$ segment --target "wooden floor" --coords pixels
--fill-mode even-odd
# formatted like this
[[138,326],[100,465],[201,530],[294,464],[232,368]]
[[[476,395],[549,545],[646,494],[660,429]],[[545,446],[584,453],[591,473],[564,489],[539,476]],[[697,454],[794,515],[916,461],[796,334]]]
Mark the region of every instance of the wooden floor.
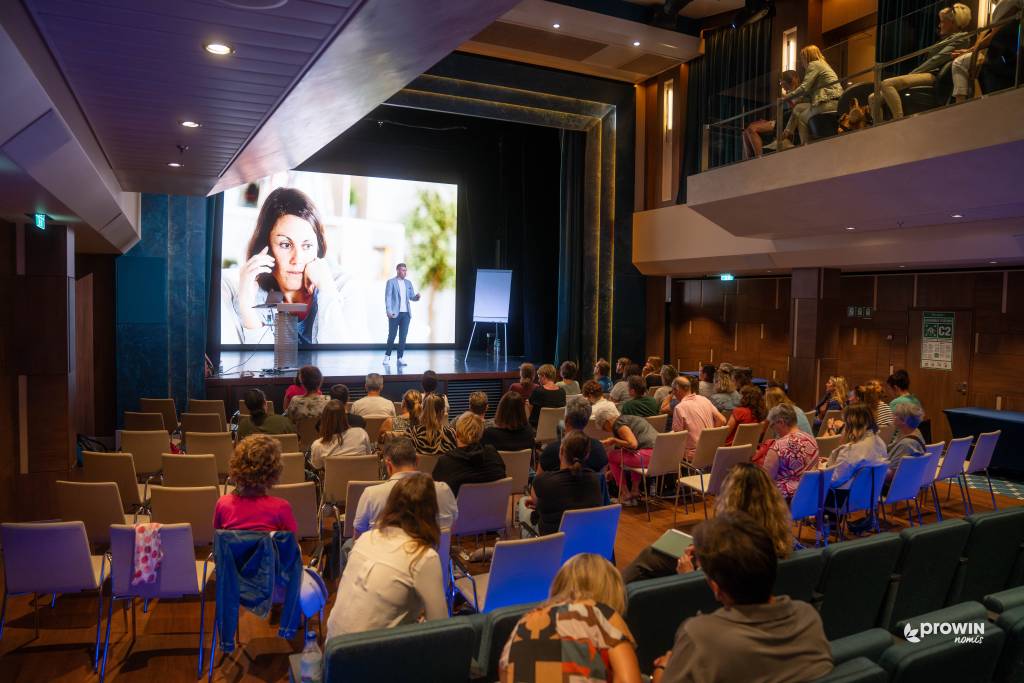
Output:
[[[47,595],[39,601],[40,635],[35,637],[31,596],[9,598],[6,628],[0,646],[0,681],[38,682],[43,681],[97,681],[90,664],[96,617],[96,597],[60,596],[52,609]],[[122,616],[120,607],[115,607],[106,680],[147,683],[196,680],[199,599],[154,603],[147,615],[137,606],[137,635],[133,643],[129,622]],[[276,636],[276,626],[243,611],[240,623],[240,647],[223,662],[218,652],[214,681],[287,681],[287,655],[301,650],[301,635],[290,643]],[[617,563],[624,568],[641,549],[658,538],[672,523],[672,509],[653,509],[650,522],[642,506],[623,510],[616,546]],[[963,505],[955,488],[949,500],[942,499],[943,516],[963,516]],[[680,516],[678,527],[687,531],[704,518],[699,504],[695,512]],[[987,492],[971,490],[971,497],[977,512],[993,509]],[[906,516],[896,519],[889,515],[890,527],[897,531],[907,526]],[[996,496],[1000,508],[1024,503],[1018,500]],[[925,523],[937,520],[930,502],[925,509]],[[206,624],[213,618],[213,599],[207,599]],[[207,598],[213,598],[212,585]]]

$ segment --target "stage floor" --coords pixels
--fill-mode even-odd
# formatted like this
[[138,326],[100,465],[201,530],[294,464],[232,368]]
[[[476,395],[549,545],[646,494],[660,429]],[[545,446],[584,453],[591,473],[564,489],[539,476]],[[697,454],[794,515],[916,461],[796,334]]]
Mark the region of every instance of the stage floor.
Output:
[[[383,364],[384,354],[382,350],[340,350],[300,351],[298,355],[299,365],[316,365],[327,378],[361,377],[373,371],[386,376],[418,376],[427,370],[432,370],[441,376],[454,375],[502,375],[508,373],[517,373],[523,358],[509,356],[507,361],[479,352],[471,352],[467,360],[463,361],[465,350],[407,350],[403,359],[408,365],[399,366],[394,352],[388,365]],[[240,378],[242,372],[250,372],[257,377],[270,377],[264,371],[273,366],[273,351],[221,351],[221,366],[225,372],[210,379],[230,380]],[[282,375],[293,378],[293,371]]]

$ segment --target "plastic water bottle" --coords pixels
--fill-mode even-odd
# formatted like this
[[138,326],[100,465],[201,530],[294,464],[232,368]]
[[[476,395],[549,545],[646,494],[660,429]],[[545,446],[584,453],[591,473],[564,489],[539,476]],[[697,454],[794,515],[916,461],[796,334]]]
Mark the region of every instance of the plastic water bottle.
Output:
[[501,358],[501,342],[500,338],[496,336],[494,344],[494,354],[495,358]]
[[322,653],[317,641],[317,637],[315,631],[309,631],[306,635],[301,660],[301,680],[305,683],[319,683],[322,678]]

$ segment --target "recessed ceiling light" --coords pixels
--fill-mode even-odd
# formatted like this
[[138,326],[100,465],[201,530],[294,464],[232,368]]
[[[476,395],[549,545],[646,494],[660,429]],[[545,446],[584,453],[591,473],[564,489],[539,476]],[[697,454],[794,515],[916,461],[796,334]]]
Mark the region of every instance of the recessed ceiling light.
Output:
[[906,268],[906,266],[904,265],[899,265],[898,268]]
[[552,28],[557,29],[561,28],[560,27],[560,23],[554,23],[553,25],[552,23]]
[[846,232],[847,231],[852,231],[856,230],[856,227],[854,226],[849,226],[845,227]]
[[184,165],[180,162],[169,162],[168,161],[167,166],[173,168],[180,168]]
[[640,45],[640,41],[633,41],[633,43],[632,43],[634,47],[639,47]]
[[235,50],[227,44],[214,42],[205,44],[204,47],[208,53],[221,56],[232,54]]
[[963,217],[963,215],[958,213],[955,213],[951,215],[951,218],[958,219],[964,218]]
[[990,259],[989,264],[996,264],[999,262],[995,260],[991,260]]
[[188,120],[180,121],[180,125],[187,128],[197,128],[201,127],[201,124],[195,121]]

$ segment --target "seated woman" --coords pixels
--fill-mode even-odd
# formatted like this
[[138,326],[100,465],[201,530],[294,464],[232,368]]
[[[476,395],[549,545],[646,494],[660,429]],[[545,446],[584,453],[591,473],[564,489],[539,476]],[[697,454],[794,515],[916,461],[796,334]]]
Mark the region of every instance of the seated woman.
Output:
[[526,399],[531,408],[529,419],[530,426],[537,429],[542,407],[564,408],[566,401],[566,392],[556,384],[557,375],[554,366],[549,364],[544,364],[536,371],[539,382]]
[[229,464],[229,477],[235,486],[234,491],[220,497],[216,505],[214,515],[214,528],[259,531],[284,531],[297,532],[297,526],[290,503],[284,499],[268,495],[268,491],[279,479],[283,468],[279,442],[267,435],[254,435],[242,439],[236,447]]
[[[966,101],[969,89],[972,60],[975,75],[988,58],[988,49],[996,35],[1007,26],[1006,25],[988,29],[978,34],[975,41],[969,48],[953,50],[952,54],[954,58],[952,63],[953,97],[958,104]],[[1020,13],[1024,8],[1021,0],[1001,0],[997,3],[992,4],[991,17],[987,26],[994,26]],[[980,97],[980,91],[975,91],[973,96]]]
[[856,471],[866,464],[887,462],[888,456],[885,444],[870,428],[873,418],[870,409],[862,403],[853,403],[846,406],[843,413],[842,443],[833,452],[828,461],[828,467],[836,467],[831,484],[832,489],[847,489]]
[[[762,136],[769,135],[776,136],[777,139],[773,146],[778,150],[793,146],[789,141],[781,139],[781,133],[786,124],[788,119],[792,117],[792,105],[787,101],[783,104],[782,120],[778,121],[759,119],[752,122],[743,130],[743,160],[760,157],[765,147]],[[793,70],[787,70],[782,73],[779,85],[785,95],[799,86],[800,82],[798,73]]]
[[795,492],[803,473],[816,467],[818,462],[819,448],[815,438],[800,430],[797,423],[797,414],[791,406],[781,403],[768,413],[768,427],[777,435],[763,451],[763,457],[757,463],[768,475],[786,499],[791,498]]
[[300,374],[297,372],[292,384],[288,386],[285,392],[282,405],[285,412],[287,410],[291,400],[296,397],[305,394],[305,389],[302,387]]
[[[540,535],[547,535],[558,531],[565,510],[583,509],[601,506],[605,502],[600,480],[601,474],[585,469],[585,464],[589,456],[590,440],[582,431],[572,431],[562,439],[559,450],[559,469],[551,471],[542,471],[534,478],[529,497],[520,498],[519,520],[523,523],[536,529]],[[531,511],[536,511],[536,522]]]
[[814,436],[805,412],[798,407],[788,396],[785,391],[781,386],[776,385],[768,387],[765,393],[766,410],[770,412],[773,407],[784,404],[790,406],[794,411],[796,415],[798,429],[803,432],[809,435]]
[[443,587],[441,563],[437,551],[441,533],[438,524],[438,504],[434,481],[425,474],[416,473],[397,480],[392,487],[382,512],[371,530],[360,535],[351,549],[338,588],[339,597],[330,613],[327,626],[327,640],[336,636],[417,622],[423,614],[427,620],[448,618],[448,610]]
[[535,377],[536,373],[535,366],[531,363],[522,363],[519,368],[520,380],[514,383],[510,386],[510,391],[514,391],[522,396],[524,400],[528,400],[531,393],[536,388]]
[[884,120],[882,105],[886,103],[894,120],[903,117],[902,99],[899,91],[909,88],[934,84],[938,75],[945,65],[952,61],[954,51],[968,48],[971,44],[969,35],[964,31],[970,26],[972,16],[970,7],[961,3],[956,3],[951,7],[944,7],[938,12],[940,40],[927,49],[926,60],[907,74],[884,79],[881,83],[880,90],[881,97],[871,94],[868,99],[873,121],[876,125]]
[[499,659],[499,676],[502,683],[561,681],[565,680],[594,682],[638,683],[642,680],[636,653],[636,644],[622,616],[625,611],[626,595],[621,576],[614,566],[599,555],[583,553],[569,559],[554,578],[548,601],[524,615],[514,627]]
[[785,94],[783,98],[793,106],[793,112],[782,135],[782,140],[792,140],[794,131],[798,130],[801,144],[806,146],[811,140],[809,124],[811,118],[819,114],[837,111],[839,100],[843,93],[842,83],[817,46],[812,44],[800,49],[800,61],[805,70],[805,76],[799,86]]
[[455,431],[447,422],[444,398],[433,393],[425,397],[421,412],[417,424],[410,426],[407,432],[416,449],[417,453],[429,455],[440,455],[456,448]]
[[534,448],[535,432],[528,422],[526,412],[526,405],[522,396],[513,390],[504,394],[500,400],[495,413],[494,426],[485,429],[481,440],[481,444],[493,446],[497,451],[514,451]]
[[323,410],[320,421],[320,437],[311,444],[311,462],[314,468],[323,469],[323,458],[350,455],[367,455],[373,452],[368,434],[363,428],[350,426],[348,420],[348,415],[343,404],[331,399]]
[[481,417],[467,411],[457,419],[455,425],[456,447],[441,455],[436,464],[432,474],[434,481],[447,483],[456,497],[462,484],[471,483],[487,483],[504,478],[506,474],[504,462],[492,446],[480,443],[484,431]]
[[562,379],[556,384],[564,390],[567,397],[580,394],[580,385],[576,378],[578,374],[578,366],[573,361],[564,361],[559,368],[559,373]]
[[727,423],[729,430],[725,445],[731,446],[738,428],[740,424],[753,424],[760,423],[766,416],[765,400],[759,388],[754,385],[748,385],[743,387],[739,404],[732,412]]
[[[715,516],[728,512],[744,512],[760,523],[772,539],[778,559],[789,557],[796,543],[792,533],[792,521],[789,510],[778,489],[766,473],[752,463],[742,463],[733,467],[723,483],[719,496],[715,499]],[[626,583],[693,571],[686,555],[677,559],[648,546],[637,557],[622,573]]]
[[288,418],[295,423],[304,418],[318,418],[324,407],[330,398],[321,394],[323,379],[321,371],[316,366],[308,365],[299,369],[299,378],[306,393],[291,400],[286,413]]
[[893,413],[896,429],[894,441],[888,448],[888,454],[890,470],[890,477],[894,474],[901,458],[919,456],[925,453],[925,440],[918,428],[925,417],[923,411],[919,405],[909,401],[898,403]]
[[[611,437],[604,438],[601,443],[606,446],[609,464],[609,479],[617,484],[624,483],[619,493],[619,501],[625,506],[634,506],[638,504],[639,492],[638,493],[639,479],[631,476],[630,487],[625,486],[623,467],[645,467],[649,464],[657,434],[656,429],[643,417],[631,415],[620,415],[612,402],[596,402],[592,408],[592,414],[598,428],[611,433]],[[588,391],[584,386],[584,395]]]
[[736,387],[731,368],[727,370],[720,369],[715,373],[714,391],[709,399],[718,411],[728,415],[739,403],[741,397]]
[[403,394],[402,401],[402,412],[393,419],[392,426],[392,431],[397,432],[405,432],[418,423],[421,410],[423,397],[421,392],[414,389],[409,389]]
[[817,434],[821,424],[825,417],[828,411],[842,411],[848,400],[848,390],[845,378],[840,376],[830,376],[826,382],[825,387],[825,392],[821,399],[815,407],[816,416],[814,424],[814,432]]
[[854,393],[856,400],[866,405],[872,413],[872,422],[874,429],[878,431],[893,424],[893,414],[888,404],[882,398],[883,389],[881,383],[875,379],[855,387]]
[[266,396],[261,390],[253,388],[246,391],[243,400],[250,414],[240,419],[237,430],[237,437],[240,439],[256,433],[267,434],[282,434],[295,433],[295,424],[283,415],[270,414],[266,412]]

